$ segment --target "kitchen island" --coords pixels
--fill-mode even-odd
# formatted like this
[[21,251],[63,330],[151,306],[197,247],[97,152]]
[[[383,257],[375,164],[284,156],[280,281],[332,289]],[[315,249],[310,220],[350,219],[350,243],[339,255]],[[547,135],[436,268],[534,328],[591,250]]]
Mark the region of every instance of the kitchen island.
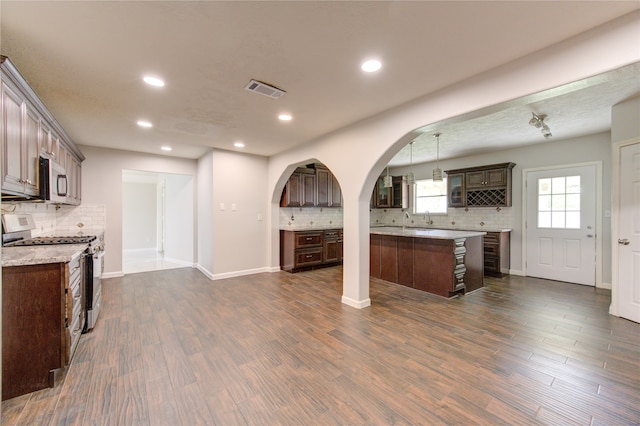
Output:
[[370,276],[400,284],[445,297],[451,297],[478,289],[483,286],[484,265],[483,254],[483,238],[486,232],[394,227],[372,227],[370,231]]

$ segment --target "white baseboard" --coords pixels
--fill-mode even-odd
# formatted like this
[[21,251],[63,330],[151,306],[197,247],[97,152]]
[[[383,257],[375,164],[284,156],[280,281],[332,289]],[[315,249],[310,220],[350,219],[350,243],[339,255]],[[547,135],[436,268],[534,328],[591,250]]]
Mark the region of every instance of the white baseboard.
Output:
[[214,274],[199,265],[198,264],[197,269],[199,270],[211,280],[217,280],[236,277],[250,275],[267,272],[271,272],[270,268],[266,267],[237,271],[228,272],[226,273]]
[[214,275],[209,271],[205,268],[198,264],[196,264],[196,268],[201,272],[208,278],[211,280],[213,280]]
[[281,270],[279,266],[276,267],[268,267],[268,272],[274,273],[272,272],[279,272]]
[[355,300],[343,295],[341,299],[342,303],[355,308],[360,309],[371,306],[371,299],[369,298],[359,301]]
[[111,272],[107,273],[103,272],[101,278],[104,279],[121,277],[125,276],[123,271],[118,271],[116,272]]
[[602,282],[604,283],[600,283],[600,285],[595,286],[598,288],[599,288],[611,290],[612,288],[612,283],[608,283]]
[[523,270],[519,270],[511,269],[507,272],[511,275],[522,276],[526,276],[525,272]]

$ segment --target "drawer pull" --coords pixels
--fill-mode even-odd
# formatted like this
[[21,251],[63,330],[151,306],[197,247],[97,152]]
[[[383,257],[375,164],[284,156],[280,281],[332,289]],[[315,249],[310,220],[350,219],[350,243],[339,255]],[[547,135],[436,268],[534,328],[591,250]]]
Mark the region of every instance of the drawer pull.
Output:
[[307,242],[308,241],[310,241],[314,238],[310,237],[306,237]]
[[311,258],[314,256],[312,255],[306,255],[306,258]]

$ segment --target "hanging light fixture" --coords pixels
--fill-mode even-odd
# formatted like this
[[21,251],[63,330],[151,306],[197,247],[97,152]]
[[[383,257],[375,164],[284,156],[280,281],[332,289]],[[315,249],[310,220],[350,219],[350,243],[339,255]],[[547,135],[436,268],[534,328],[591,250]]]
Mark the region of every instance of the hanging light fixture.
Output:
[[529,122],[530,125],[536,128],[540,129],[541,132],[546,139],[552,136],[550,129],[544,121],[548,116],[545,114],[538,114],[532,113],[532,117]]
[[407,177],[408,183],[409,185],[413,185],[415,183],[415,179],[414,177],[412,160],[413,156],[413,147],[414,141],[412,141],[408,144],[410,144],[410,171]]
[[386,188],[389,188],[393,186],[393,182],[392,178],[389,174],[389,168],[387,165],[387,174],[384,178],[383,181],[384,185],[382,185]]
[[436,133],[433,135],[436,139],[437,149],[437,162],[436,169],[434,169],[432,174],[433,176],[433,181],[443,181],[443,173],[441,169],[439,167],[439,138],[441,135],[441,133]]

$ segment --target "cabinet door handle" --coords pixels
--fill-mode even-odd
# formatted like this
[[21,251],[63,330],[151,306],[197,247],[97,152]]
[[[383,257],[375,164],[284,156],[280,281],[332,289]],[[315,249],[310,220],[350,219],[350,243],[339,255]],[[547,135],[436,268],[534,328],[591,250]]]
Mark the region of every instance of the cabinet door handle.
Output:
[[625,246],[630,244],[630,243],[629,239],[619,239],[618,242],[618,244],[622,245],[626,245]]

